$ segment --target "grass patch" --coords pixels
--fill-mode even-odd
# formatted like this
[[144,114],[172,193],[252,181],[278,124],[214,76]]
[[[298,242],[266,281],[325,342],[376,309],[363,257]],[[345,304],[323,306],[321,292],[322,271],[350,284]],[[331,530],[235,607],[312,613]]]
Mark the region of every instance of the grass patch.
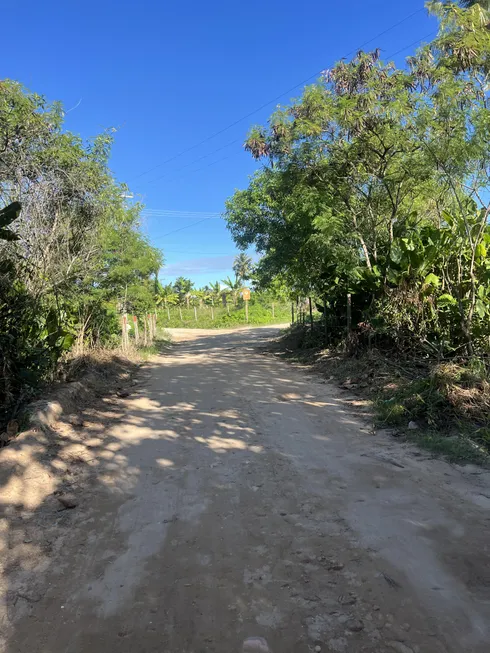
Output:
[[476,445],[470,436],[466,436],[462,434],[444,435],[440,433],[428,430],[424,430],[420,433],[416,432],[407,432],[406,437],[420,447],[432,452],[437,455],[444,456],[449,462],[458,463],[464,463],[483,464],[488,463],[489,458],[487,452]]
[[141,359],[145,361],[154,356],[165,353],[171,347],[171,335],[164,329],[158,329],[156,337],[152,344],[148,345],[139,345],[136,349],[136,353]]
[[[324,376],[355,393],[370,400],[375,424],[379,427],[393,428],[394,435],[407,439],[436,454],[445,456],[452,462],[490,463],[490,384],[485,366],[477,359],[455,362],[432,363],[426,360],[401,360],[372,349],[354,357],[340,350],[328,350],[309,346],[313,339],[296,328],[288,331],[277,345],[277,350],[298,361],[311,364]],[[410,422],[414,422],[417,428],[409,429]]]
[[249,309],[249,318],[247,323],[244,306],[229,306],[229,310],[222,306],[217,307],[205,306],[193,308],[185,308],[171,307],[169,311],[161,310],[158,317],[158,325],[164,328],[203,328],[210,329],[231,328],[241,326],[259,326],[289,322],[291,318],[291,312],[290,305],[283,305],[275,304],[273,310],[272,305],[250,304]]

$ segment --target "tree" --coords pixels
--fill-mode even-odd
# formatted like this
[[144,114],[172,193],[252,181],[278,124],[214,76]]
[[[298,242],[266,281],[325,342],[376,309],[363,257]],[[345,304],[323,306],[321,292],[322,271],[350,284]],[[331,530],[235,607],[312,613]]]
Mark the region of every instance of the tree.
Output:
[[235,273],[236,277],[242,280],[245,280],[249,278],[252,272],[252,259],[244,253],[240,253],[240,254],[236,256],[233,265],[233,270]]
[[185,300],[188,309],[189,308],[191,296],[191,292],[194,285],[192,281],[188,279],[181,276],[182,277],[177,278],[174,284],[174,290],[178,294],[181,304]]
[[63,129],[63,109],[59,103],[48,104],[42,96],[28,91],[15,81],[3,80],[0,84],[0,206],[8,205],[6,210],[0,211],[0,366],[3,372],[0,382],[0,402],[5,413],[22,398],[28,398],[40,381],[53,379],[60,356],[73,346],[116,344],[120,335],[120,312],[127,306],[141,311],[153,305],[157,272],[162,262],[161,252],[150,245],[139,231],[141,205],[128,207],[124,199],[127,188],[114,180],[108,164],[114,130],[107,130],[88,142]]
[[437,38],[408,60],[408,70],[380,61],[379,51],[358,53],[351,62],[340,62],[290,106],[277,109],[266,127],[252,127],[244,147],[264,165],[245,190],[238,191],[227,203],[226,219],[234,240],[242,250],[252,245],[263,255],[254,273],[259,287],[267,287],[278,274],[299,297],[312,294],[328,298],[330,313],[338,322],[345,319],[346,294],[351,294],[357,321],[376,323],[378,329],[398,343],[409,342],[431,352],[464,349],[470,354],[487,347],[484,334],[489,334],[490,299],[486,249],[490,243],[488,194],[490,121],[487,107],[490,64],[490,34],[487,15],[479,9],[465,10],[452,3],[430,2],[429,9],[439,17],[440,26]]

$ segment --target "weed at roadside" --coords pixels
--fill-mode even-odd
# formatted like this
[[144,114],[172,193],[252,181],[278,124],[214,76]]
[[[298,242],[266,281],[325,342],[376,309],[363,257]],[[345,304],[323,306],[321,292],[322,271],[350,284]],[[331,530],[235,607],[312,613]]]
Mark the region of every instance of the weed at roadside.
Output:
[[355,357],[343,351],[314,348],[304,349],[298,348],[298,343],[304,347],[309,341],[295,329],[288,332],[277,344],[278,351],[301,362],[311,364],[323,375],[347,389],[370,400],[375,424],[379,427],[392,428],[394,435],[407,439],[430,451],[445,456],[452,462],[488,463],[490,459],[490,385],[484,364],[477,360],[442,362],[431,362],[427,360],[401,360],[393,356],[389,357],[374,349],[370,349]]

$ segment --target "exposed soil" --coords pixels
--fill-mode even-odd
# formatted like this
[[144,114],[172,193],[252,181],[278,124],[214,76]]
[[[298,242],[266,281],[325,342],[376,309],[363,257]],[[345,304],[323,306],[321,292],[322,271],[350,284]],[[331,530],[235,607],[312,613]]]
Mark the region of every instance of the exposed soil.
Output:
[[459,467],[437,460],[370,428],[346,394],[295,366],[255,351],[278,331],[270,327],[226,332],[174,330],[175,347],[164,356],[154,358],[142,371],[129,396],[100,398],[79,410],[80,418],[57,423],[56,432],[24,435],[0,452],[0,500],[4,514],[0,534],[3,562],[0,652],[5,653],[238,653],[245,637],[264,636],[275,653],[337,652],[356,653],[487,653],[490,643],[490,472],[473,466]]

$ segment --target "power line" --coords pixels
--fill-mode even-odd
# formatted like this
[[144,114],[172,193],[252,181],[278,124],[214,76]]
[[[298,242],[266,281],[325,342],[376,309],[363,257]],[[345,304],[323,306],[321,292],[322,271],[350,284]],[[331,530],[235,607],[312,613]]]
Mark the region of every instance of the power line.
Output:
[[[145,183],[149,184],[153,183],[165,177],[174,172],[177,173],[186,168],[218,152],[239,142],[242,139],[236,139],[224,146],[218,148],[209,153],[202,156],[186,164],[180,168],[174,171],[171,170]],[[212,163],[208,165],[215,165]],[[229,158],[228,156],[224,158]],[[224,160],[223,158],[219,160]],[[207,165],[203,167],[208,167]]]
[[[431,32],[422,37],[417,39],[411,43],[405,46],[394,53],[387,56],[393,57],[399,54],[405,50],[422,41],[434,35],[435,31],[431,31]],[[210,219],[215,219],[208,217],[196,222],[163,235],[162,237],[190,228]]]
[[[421,42],[430,37],[434,36],[438,32],[435,30],[419,38],[395,52],[388,55],[387,58],[391,58],[396,56],[402,52]],[[188,171],[193,174],[194,174],[223,161],[230,158],[230,155],[195,170]],[[192,161],[181,168],[179,170],[190,166],[202,159],[224,148],[219,148],[209,154]],[[165,173],[165,174],[147,183],[153,183],[171,173]],[[237,142],[242,139],[237,139],[223,147],[227,147]],[[169,179],[176,179],[174,176]],[[182,177],[177,177],[177,179],[181,178]]]
[[162,235],[162,237],[165,237],[174,233],[176,233],[182,231],[182,230],[190,228],[210,219],[211,218],[205,218],[191,224],[172,231],[168,232],[167,233]]
[[[183,250],[177,250],[169,249],[165,248],[165,253],[181,254],[192,255],[200,255],[223,256],[234,256],[239,253],[238,249],[233,252],[211,252],[207,251]],[[156,241],[157,239],[153,239]]]
[[[215,161],[211,162],[206,165],[194,170],[189,171],[180,175],[173,177],[167,178],[166,181],[171,181],[178,180],[187,175],[185,174],[194,174],[200,172],[205,169],[213,166],[226,160],[230,158],[231,154],[230,156],[223,157]],[[192,165],[197,162],[194,160],[187,165]],[[147,183],[153,183],[153,181],[157,181],[159,179],[156,179],[151,182]],[[240,138],[236,141],[241,140]]]
[[[259,112],[268,106],[299,87],[317,77],[322,71],[320,70],[262,105],[195,144],[185,149],[173,156],[134,177],[130,181],[137,179],[169,163],[215,138],[228,130]],[[358,51],[402,24],[424,10],[423,6],[402,19],[350,51],[342,57],[345,58]]]
[[417,39],[411,43],[405,46],[399,50],[395,52],[390,54],[389,57],[394,57],[406,50],[417,44],[418,44],[430,37],[434,36],[437,32],[437,30],[434,30],[420,38]]
[[144,211],[149,212],[155,212],[160,214],[163,213],[179,214],[192,215],[200,215],[204,214],[211,215],[219,215],[219,212],[215,211],[198,211],[184,210],[162,209],[154,209],[145,207]]
[[179,211],[152,209],[144,209],[142,212],[143,217],[148,218],[171,219],[187,220],[191,219],[195,220],[196,218],[217,219],[222,219],[221,214],[217,212],[205,212]]

